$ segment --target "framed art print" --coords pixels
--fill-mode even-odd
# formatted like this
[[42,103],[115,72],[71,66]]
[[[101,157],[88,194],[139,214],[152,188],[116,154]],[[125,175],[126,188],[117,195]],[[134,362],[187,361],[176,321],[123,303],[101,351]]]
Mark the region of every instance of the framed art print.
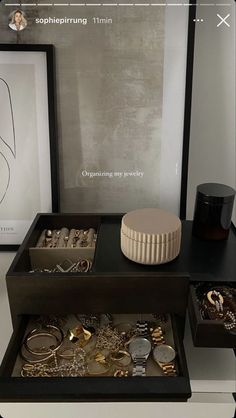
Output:
[[53,212],[58,210],[57,163],[57,148],[55,134],[54,86],[53,45],[12,45],[0,44],[0,110],[1,114],[0,121],[0,249],[13,249],[21,243],[33,219],[38,212]]
[[[59,134],[61,141],[60,166],[62,170],[60,188],[61,208],[63,212],[82,212],[105,213],[125,212],[144,207],[161,207],[185,218],[188,149],[191,102],[191,93],[195,4],[194,0],[189,7],[178,7],[179,0],[172,1],[173,7],[149,4],[145,6],[141,0],[134,2],[140,5],[136,7],[128,1],[118,7],[116,0],[111,0],[109,6],[88,2],[89,6],[76,7],[72,3],[69,7],[71,18],[78,18],[78,9],[81,24],[46,25],[49,9],[21,6],[32,20],[31,27],[18,36],[27,41],[39,39],[44,42],[52,36],[57,55],[57,94],[60,117]],[[68,12],[68,7],[62,3],[59,7],[53,7],[53,19],[64,19]],[[108,23],[96,23],[101,21],[106,15]]]
[[[86,2],[78,8],[73,3],[69,6],[71,17],[78,23],[68,24],[64,21],[68,11],[68,6],[63,3],[59,6],[37,7],[22,3],[21,8],[27,17],[28,27],[17,33],[6,25],[4,39],[12,39],[19,43],[46,42],[53,43],[57,58],[57,107],[59,116],[58,133],[60,140],[60,207],[62,212],[111,213],[121,213],[145,207],[158,207],[172,212],[184,219],[186,212],[186,202],[190,121],[195,19],[195,0],[183,7],[178,7],[178,0],[174,0],[171,7],[158,2],[145,5],[142,0],[137,0],[136,5],[127,1],[118,6],[116,0],[110,0],[109,5]],[[48,10],[53,10],[53,21],[59,21],[63,24],[48,24]],[[4,19],[0,17],[3,23],[8,21],[9,12],[14,11],[9,7],[3,9]],[[2,161],[6,169],[6,162]]]

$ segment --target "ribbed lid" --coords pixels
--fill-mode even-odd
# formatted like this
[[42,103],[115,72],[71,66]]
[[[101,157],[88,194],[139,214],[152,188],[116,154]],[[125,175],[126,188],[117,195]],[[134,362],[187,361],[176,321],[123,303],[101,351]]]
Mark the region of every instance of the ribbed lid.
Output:
[[197,198],[201,200],[202,201],[211,203],[216,204],[228,203],[233,202],[235,194],[236,193],[234,189],[226,185],[218,183],[205,183],[197,186]]
[[179,218],[175,215],[169,212],[160,209],[154,208],[147,208],[145,209],[140,209],[132,211],[123,216],[122,220],[121,231],[124,235],[133,240],[137,242],[148,243],[156,244],[163,243],[176,239],[179,235],[181,228],[181,222]]

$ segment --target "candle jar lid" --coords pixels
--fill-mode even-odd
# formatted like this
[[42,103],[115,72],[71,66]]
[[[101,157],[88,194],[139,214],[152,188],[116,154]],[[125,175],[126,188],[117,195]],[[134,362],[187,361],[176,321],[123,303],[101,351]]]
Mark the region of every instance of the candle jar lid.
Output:
[[223,184],[217,183],[204,183],[197,186],[197,198],[206,203],[219,204],[229,203],[233,202],[236,191],[231,187]]

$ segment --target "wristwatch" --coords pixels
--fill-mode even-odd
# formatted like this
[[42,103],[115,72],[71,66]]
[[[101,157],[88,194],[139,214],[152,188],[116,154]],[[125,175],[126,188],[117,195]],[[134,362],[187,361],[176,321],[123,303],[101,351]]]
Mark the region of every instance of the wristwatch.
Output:
[[150,341],[146,338],[141,336],[138,336],[131,341],[129,345],[129,351],[134,364],[132,376],[140,376],[142,377],[146,375],[146,362],[151,351],[151,345]]
[[153,357],[154,359],[161,368],[165,376],[176,376],[177,374],[176,372],[174,360],[176,356],[176,352],[175,352],[174,348],[169,345],[166,344],[161,327],[157,327],[157,328],[151,331],[151,335],[154,346],[153,353]]

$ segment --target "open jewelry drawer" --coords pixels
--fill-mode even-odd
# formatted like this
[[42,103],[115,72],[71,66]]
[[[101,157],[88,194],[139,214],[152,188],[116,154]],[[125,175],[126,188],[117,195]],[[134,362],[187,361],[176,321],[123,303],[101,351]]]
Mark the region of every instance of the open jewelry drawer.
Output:
[[[164,336],[166,346],[170,345],[175,348],[176,356],[174,362],[176,372],[172,375],[164,375],[163,369],[153,360],[153,345],[146,366],[146,376],[133,376],[133,362],[131,358],[124,370],[124,365],[109,364],[110,369],[106,371],[106,359],[101,358],[98,367],[104,367],[105,372],[98,376],[97,370],[91,372],[91,361],[94,363],[96,357],[92,354],[96,349],[96,345],[87,349],[88,345],[78,349],[77,354],[82,350],[86,351],[86,363],[90,367],[80,376],[70,378],[70,372],[73,376],[73,370],[59,377],[55,373],[55,364],[50,363],[54,370],[54,377],[34,377],[29,377],[32,369],[37,371],[38,367],[31,363],[24,367],[26,361],[21,358],[22,343],[27,340],[28,345],[37,340],[29,332],[38,328],[44,331],[46,326],[35,322],[35,317],[25,316],[19,317],[0,369],[0,401],[44,401],[49,402],[88,401],[186,401],[191,395],[191,391],[183,344],[180,320],[177,316],[172,315],[160,326]],[[141,319],[141,323],[149,324],[150,317],[152,321],[160,321],[151,314],[133,314],[127,315],[113,314],[108,317],[115,321],[114,326],[117,330],[123,324],[132,324],[137,327],[136,319]],[[61,328],[64,336],[63,345],[65,340],[69,341],[68,324],[75,327],[74,319],[76,315],[70,315]],[[96,343],[100,350],[104,354],[97,342],[100,337],[100,345],[105,333],[101,334],[97,331]],[[132,336],[126,349],[126,356],[131,356],[130,341],[132,341]],[[151,333],[143,339],[153,342]],[[103,325],[102,329],[108,329],[114,325]],[[110,334],[109,343],[116,337]],[[133,341],[139,337],[133,335]],[[77,361],[77,357],[73,357],[73,361]],[[30,355],[27,351],[27,360]],[[50,325],[46,328],[50,330]],[[44,350],[46,344],[44,340]],[[55,325],[51,327],[56,329]]]
[[[232,348],[236,348],[236,284],[231,282],[202,282],[200,281],[190,285],[189,302],[189,312],[190,322],[193,340],[195,346],[203,347]],[[220,303],[218,304],[218,299]]]

